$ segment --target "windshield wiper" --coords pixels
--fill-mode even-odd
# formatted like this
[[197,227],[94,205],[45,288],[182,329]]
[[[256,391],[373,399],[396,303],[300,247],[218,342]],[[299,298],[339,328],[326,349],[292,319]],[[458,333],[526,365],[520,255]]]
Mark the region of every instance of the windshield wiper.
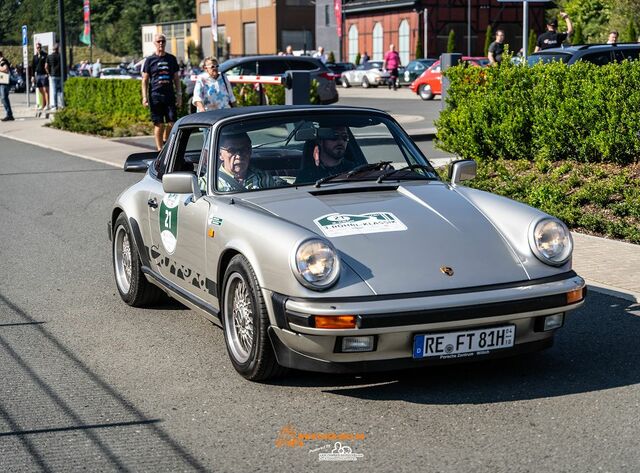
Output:
[[[426,171],[433,174],[434,172],[433,168],[429,166],[420,164],[412,164],[398,169],[394,169],[387,172],[379,176],[376,182],[379,183],[397,173],[404,171],[413,171],[417,169]],[[420,178],[425,179],[434,180],[437,178],[422,175],[415,173]],[[411,176],[412,180],[416,178],[415,176]]]
[[324,183],[328,182],[337,178],[344,175],[346,180],[355,175],[360,174],[364,172],[381,169],[391,164],[391,161],[381,161],[377,163],[372,163],[364,164],[360,165],[353,169],[347,172],[343,172],[325,177],[315,182],[315,187],[318,188]]

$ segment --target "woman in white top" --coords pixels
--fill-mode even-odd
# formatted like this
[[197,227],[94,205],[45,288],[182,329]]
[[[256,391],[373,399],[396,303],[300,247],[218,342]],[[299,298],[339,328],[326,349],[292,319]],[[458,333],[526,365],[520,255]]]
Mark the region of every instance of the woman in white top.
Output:
[[234,96],[232,87],[228,79],[218,72],[218,63],[216,59],[207,56],[204,61],[204,66],[205,72],[198,77],[194,88],[193,99],[193,103],[198,112],[234,107],[236,100]]

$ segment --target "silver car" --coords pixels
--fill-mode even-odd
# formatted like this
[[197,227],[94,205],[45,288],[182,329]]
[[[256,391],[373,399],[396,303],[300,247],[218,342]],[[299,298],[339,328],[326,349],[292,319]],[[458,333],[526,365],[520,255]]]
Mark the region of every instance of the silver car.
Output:
[[364,88],[372,87],[376,87],[380,85],[386,85],[390,79],[390,74],[383,69],[383,61],[369,61],[365,63],[358,65],[355,69],[343,72],[341,78],[342,86],[346,88],[356,85],[360,85]]
[[550,347],[568,312],[584,304],[585,281],[571,269],[572,239],[567,227],[557,219],[520,203],[461,185],[475,176],[475,161],[464,160],[453,163],[448,181],[442,180],[412,140],[389,114],[374,109],[331,106],[241,107],[190,115],[178,120],[162,152],[129,156],[124,170],[144,172],[143,178],[118,196],[108,222],[117,290],[126,303],[140,308],[154,304],[166,293],[222,327],[231,363],[240,374],[249,380],[267,380],[288,368],[339,373],[402,369],[507,356]]

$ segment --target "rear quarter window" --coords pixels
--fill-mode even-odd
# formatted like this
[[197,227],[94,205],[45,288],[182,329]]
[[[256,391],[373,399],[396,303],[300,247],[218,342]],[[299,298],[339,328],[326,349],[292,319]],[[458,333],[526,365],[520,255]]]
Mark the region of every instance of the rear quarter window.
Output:
[[613,62],[612,51],[601,51],[599,52],[595,52],[586,54],[580,58],[580,60],[592,63],[596,65],[604,65]]

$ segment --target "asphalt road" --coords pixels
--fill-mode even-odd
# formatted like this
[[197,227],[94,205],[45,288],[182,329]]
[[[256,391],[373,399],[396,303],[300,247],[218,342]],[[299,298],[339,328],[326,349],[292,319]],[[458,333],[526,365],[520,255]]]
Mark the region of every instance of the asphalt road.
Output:
[[[129,308],[118,297],[113,279],[105,222],[117,193],[140,178],[103,165],[0,138],[0,381],[0,471],[218,471],[229,472],[286,471],[462,471],[512,472],[523,471],[639,471],[640,451],[637,446],[640,405],[640,308],[627,301],[591,292],[586,307],[571,315],[552,349],[539,354],[504,361],[372,376],[336,376],[296,373],[273,384],[251,384],[236,374],[228,361],[221,330],[177,303],[146,310]],[[291,432],[359,437],[343,442],[362,456],[347,464],[319,461],[319,454],[331,452],[334,441],[309,439],[303,446],[275,446]]]

